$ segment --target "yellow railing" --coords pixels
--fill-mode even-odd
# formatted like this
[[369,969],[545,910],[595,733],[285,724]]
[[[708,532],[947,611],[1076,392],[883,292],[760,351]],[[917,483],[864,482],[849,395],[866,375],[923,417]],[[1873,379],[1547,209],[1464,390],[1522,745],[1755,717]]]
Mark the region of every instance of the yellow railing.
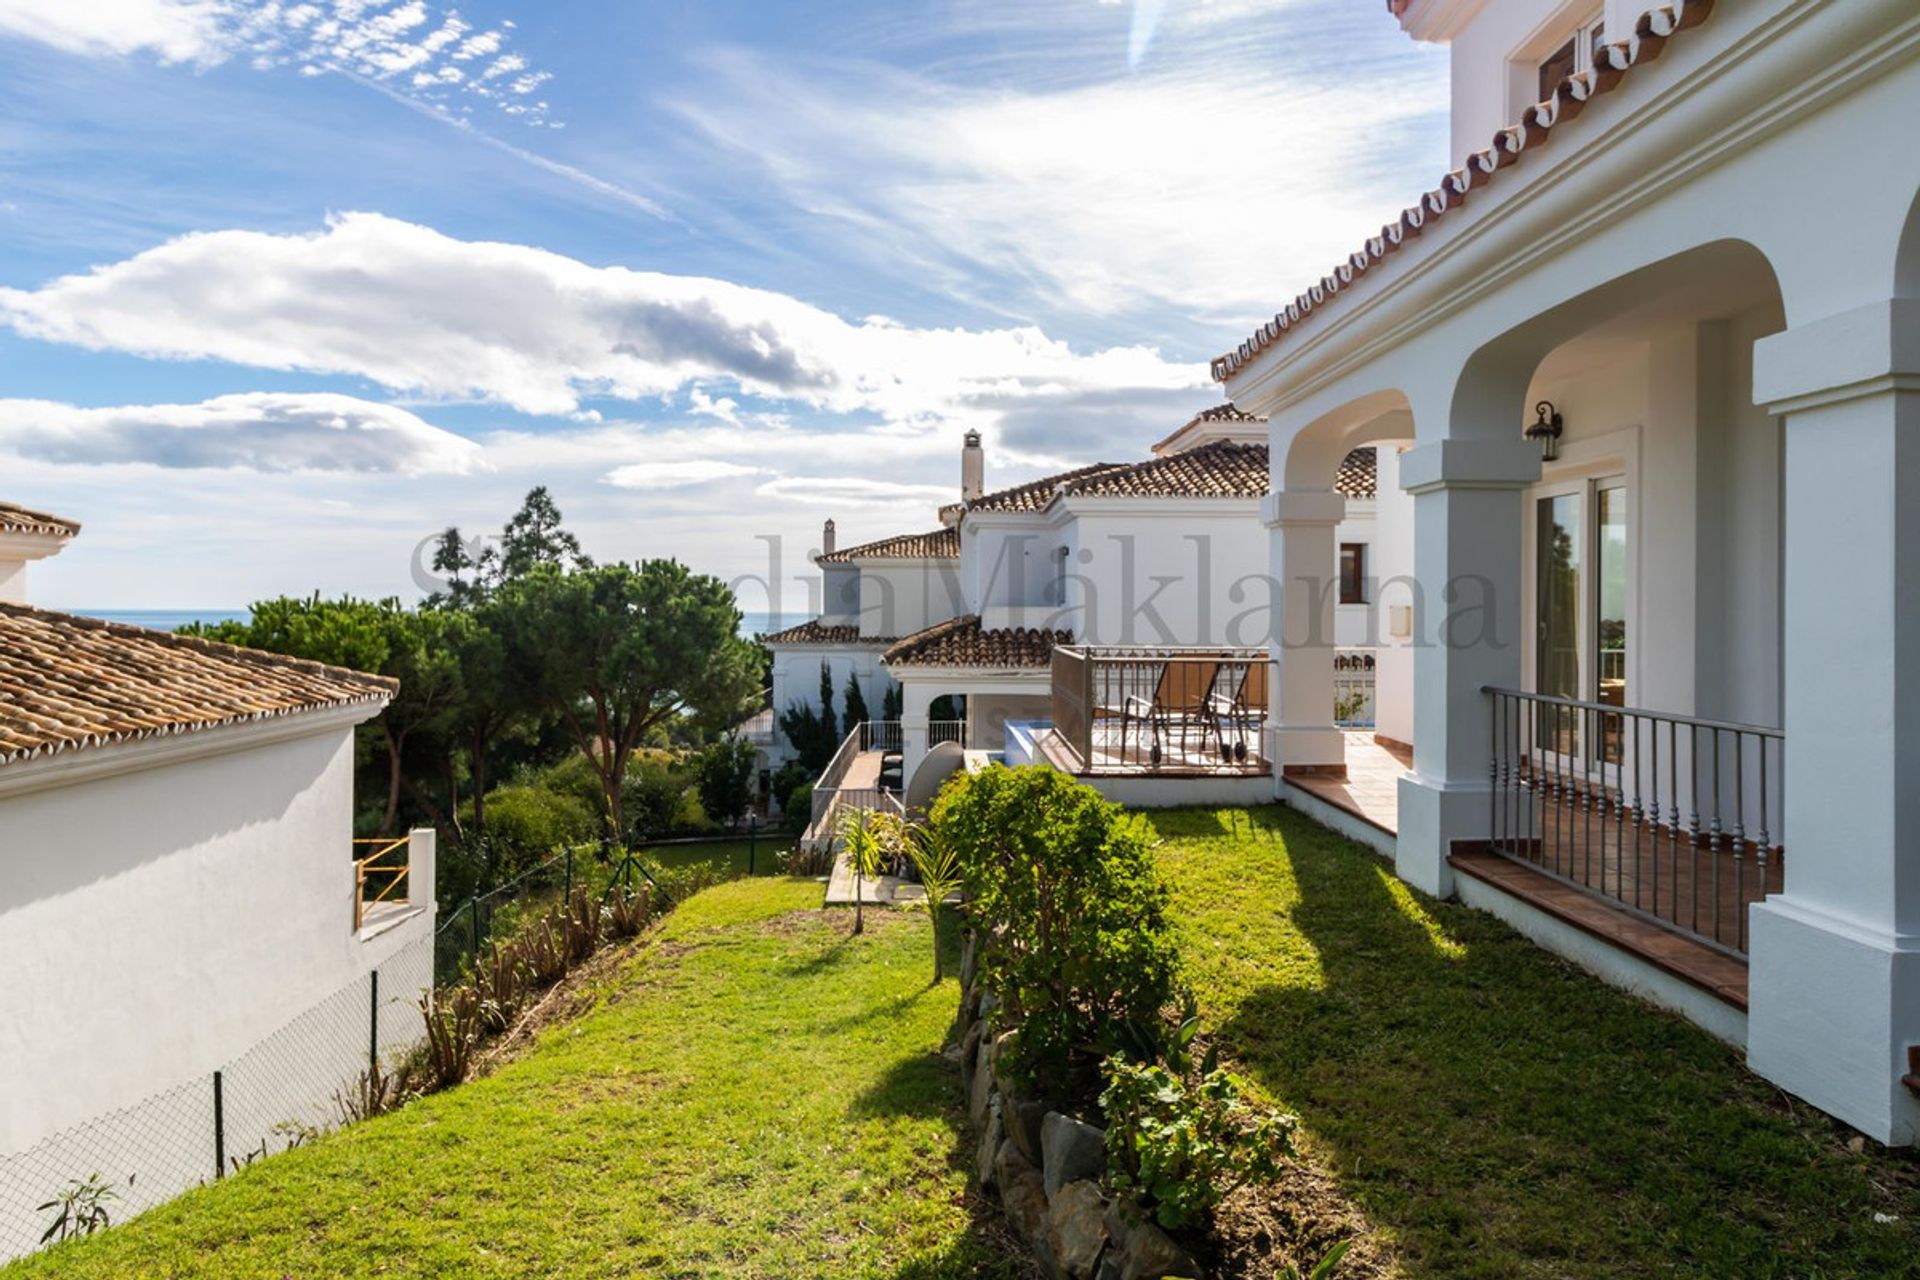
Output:
[[[357,856],[363,848],[372,850],[355,858],[354,928],[357,932],[363,925],[366,907],[388,900],[405,882],[410,860],[408,855],[410,837],[380,838],[356,839],[352,842]],[[369,877],[377,879],[383,876],[386,882],[371,899],[366,896]],[[389,860],[396,852],[400,856],[397,863]]]

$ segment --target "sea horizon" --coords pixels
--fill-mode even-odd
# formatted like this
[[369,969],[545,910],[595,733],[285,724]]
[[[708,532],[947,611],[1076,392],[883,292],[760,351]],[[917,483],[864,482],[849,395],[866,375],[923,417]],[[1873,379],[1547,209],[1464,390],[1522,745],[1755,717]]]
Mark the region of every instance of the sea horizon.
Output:
[[[251,617],[251,609],[185,608],[113,609],[107,608],[72,607],[63,611],[81,616],[161,631],[173,631],[195,623],[211,625],[229,621],[244,622]],[[784,616],[759,611],[743,614],[739,634],[747,638],[778,629],[783,623]]]

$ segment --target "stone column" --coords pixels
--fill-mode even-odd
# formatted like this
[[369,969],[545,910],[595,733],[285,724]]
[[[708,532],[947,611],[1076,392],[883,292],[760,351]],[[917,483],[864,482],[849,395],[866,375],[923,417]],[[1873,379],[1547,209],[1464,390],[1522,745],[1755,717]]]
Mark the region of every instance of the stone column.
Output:
[[1270,565],[1279,585],[1279,607],[1270,648],[1277,672],[1269,708],[1269,757],[1283,771],[1345,774],[1344,738],[1334,721],[1334,651],[1337,558],[1336,527],[1345,514],[1345,498],[1330,491],[1296,491],[1271,492],[1263,501],[1263,516],[1270,533]]
[[1755,400],[1785,418],[1784,671],[1784,890],[1751,909],[1748,1054],[1753,1069],[1885,1143],[1920,1141],[1920,1104],[1901,1083],[1909,1047],[1920,1043],[1920,299],[1887,300],[1788,330],[1755,345]]
[[1414,769],[1399,780],[1396,872],[1403,880],[1439,897],[1453,894],[1453,873],[1446,859],[1456,841],[1485,840],[1491,833],[1489,772],[1491,713],[1486,686],[1521,687],[1523,489],[1540,477],[1538,448],[1519,437],[1516,424],[1512,439],[1445,439],[1417,446],[1400,455],[1400,484],[1414,498],[1414,648]]

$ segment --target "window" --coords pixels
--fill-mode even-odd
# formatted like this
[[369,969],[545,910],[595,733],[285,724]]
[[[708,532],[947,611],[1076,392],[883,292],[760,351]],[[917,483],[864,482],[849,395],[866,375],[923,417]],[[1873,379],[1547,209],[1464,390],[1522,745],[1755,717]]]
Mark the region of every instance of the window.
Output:
[[1597,17],[1576,29],[1570,38],[1538,66],[1538,96],[1543,101],[1550,97],[1560,85],[1574,74],[1589,71],[1594,67],[1594,52],[1605,43],[1604,21]]
[[1366,543],[1341,543],[1339,555],[1339,604],[1366,604]]

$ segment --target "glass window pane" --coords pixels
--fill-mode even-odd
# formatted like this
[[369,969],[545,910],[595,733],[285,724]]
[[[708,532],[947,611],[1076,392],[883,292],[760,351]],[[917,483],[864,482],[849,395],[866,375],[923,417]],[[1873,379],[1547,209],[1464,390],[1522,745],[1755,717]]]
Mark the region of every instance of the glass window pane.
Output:
[[[1575,699],[1581,697],[1580,670],[1581,495],[1566,494],[1537,500],[1537,691],[1542,694]],[[1544,747],[1570,754],[1578,749],[1578,714],[1568,708],[1546,711],[1541,741]]]

